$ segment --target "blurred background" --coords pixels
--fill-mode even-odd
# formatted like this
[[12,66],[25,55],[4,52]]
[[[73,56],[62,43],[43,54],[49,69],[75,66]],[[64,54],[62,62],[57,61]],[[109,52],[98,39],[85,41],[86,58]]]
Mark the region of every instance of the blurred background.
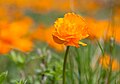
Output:
[[[62,76],[62,71],[63,57],[66,46],[55,43],[52,38],[52,32],[54,29],[54,22],[58,19],[56,18],[64,17],[64,13],[65,14],[69,12],[73,12],[82,16],[85,20],[89,27],[90,35],[87,39],[82,41],[87,42],[88,46],[86,47],[80,46],[77,51],[74,47],[71,47],[70,55],[67,67],[68,71],[67,72],[67,84],[96,84],[97,78],[95,78],[101,74],[99,70],[97,71],[95,67],[99,68],[101,67],[97,66],[99,58],[102,54],[101,49],[98,47],[102,46],[104,53],[109,54],[109,56],[119,62],[120,58],[120,29],[120,0],[0,0],[0,73],[6,72],[2,74],[7,74],[6,78],[3,82],[3,84],[61,84]],[[120,79],[120,73],[114,72],[110,79],[113,79],[110,84],[120,84],[119,77]],[[94,41],[97,39],[100,45]],[[119,63],[115,65],[115,66],[120,67]],[[100,80],[100,84],[101,84],[104,77]],[[1,74],[0,77],[4,77]],[[74,69],[71,68],[74,67]]]

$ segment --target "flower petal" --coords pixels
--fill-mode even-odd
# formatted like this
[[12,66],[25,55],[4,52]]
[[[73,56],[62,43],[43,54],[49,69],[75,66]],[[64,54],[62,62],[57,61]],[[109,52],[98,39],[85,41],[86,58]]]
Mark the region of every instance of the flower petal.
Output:
[[57,37],[53,35],[53,39],[56,43],[61,44],[62,44],[66,41],[60,39]]

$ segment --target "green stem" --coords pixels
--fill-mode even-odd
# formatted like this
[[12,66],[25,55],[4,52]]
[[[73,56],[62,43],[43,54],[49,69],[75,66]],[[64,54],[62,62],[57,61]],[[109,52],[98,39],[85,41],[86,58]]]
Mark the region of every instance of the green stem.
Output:
[[79,52],[77,48],[75,48],[75,50],[77,54],[77,58],[78,70],[79,76],[78,81],[79,79],[79,84],[81,84],[81,71],[80,67],[81,69],[81,64],[80,60],[81,60]]
[[98,45],[101,51],[103,56],[104,56],[104,50],[101,45],[99,41],[97,40]]
[[74,68],[73,70],[74,64],[73,57],[70,57],[69,55],[69,61],[70,67],[70,71],[71,83],[74,84]]
[[66,74],[65,73],[66,67],[67,57],[69,49],[69,46],[67,46],[67,47],[64,58],[63,71],[63,84],[65,84],[65,78]]

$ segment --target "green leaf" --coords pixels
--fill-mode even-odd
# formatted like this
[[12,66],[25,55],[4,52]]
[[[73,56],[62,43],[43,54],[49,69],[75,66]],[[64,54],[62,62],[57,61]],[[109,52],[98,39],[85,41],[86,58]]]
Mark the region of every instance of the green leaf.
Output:
[[15,83],[17,84],[26,84],[27,82],[27,80],[21,80],[17,82]]
[[7,76],[8,72],[7,71],[0,74],[0,84],[4,84],[3,83]]

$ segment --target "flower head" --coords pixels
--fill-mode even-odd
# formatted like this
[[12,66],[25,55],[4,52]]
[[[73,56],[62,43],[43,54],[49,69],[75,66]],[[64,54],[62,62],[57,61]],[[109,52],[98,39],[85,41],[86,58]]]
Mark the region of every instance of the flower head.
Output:
[[54,25],[55,29],[53,33],[53,38],[55,42],[60,44],[64,44],[68,46],[74,46],[79,47],[79,43],[85,45],[84,43],[79,42],[79,40],[83,39],[87,37],[88,37],[87,29],[87,25],[83,19],[82,18],[82,17],[76,14],[72,13],[67,13],[69,14],[65,14],[64,18],[58,18],[58,19],[55,23]]

